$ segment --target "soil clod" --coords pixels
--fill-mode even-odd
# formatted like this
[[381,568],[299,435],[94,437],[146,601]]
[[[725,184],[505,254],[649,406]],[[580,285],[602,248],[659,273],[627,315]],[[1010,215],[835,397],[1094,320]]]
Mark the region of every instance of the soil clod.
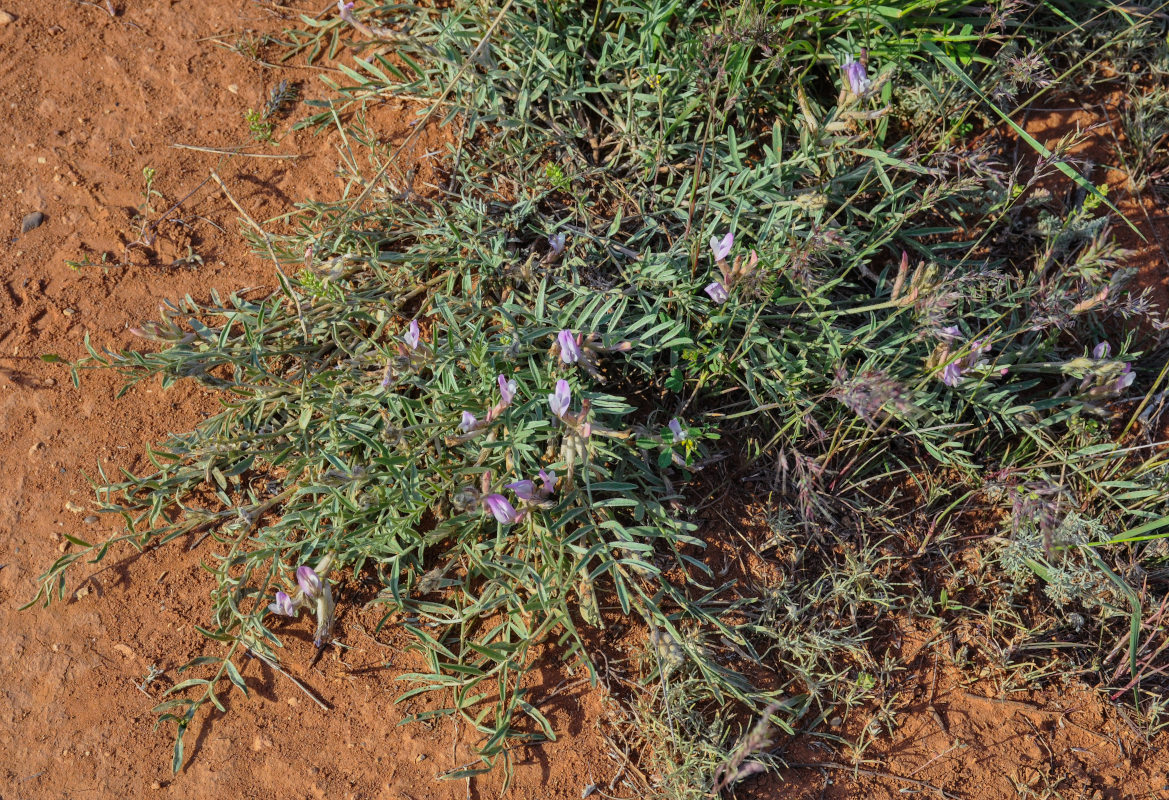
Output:
[[26,234],[41,225],[45,221],[45,216],[42,212],[36,211],[23,216],[21,226],[22,234]]

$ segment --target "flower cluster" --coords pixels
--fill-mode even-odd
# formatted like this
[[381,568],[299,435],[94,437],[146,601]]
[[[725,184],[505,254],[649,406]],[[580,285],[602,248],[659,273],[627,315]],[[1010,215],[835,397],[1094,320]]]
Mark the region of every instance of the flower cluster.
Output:
[[463,411],[458,429],[465,435],[461,439],[468,439],[494,422],[513,401],[518,387],[517,381],[500,374],[497,379],[501,399],[491,408],[487,412],[484,420],[479,420],[471,411]]
[[591,376],[603,382],[604,378],[598,368],[600,354],[614,352],[628,352],[632,346],[630,342],[623,341],[611,346],[604,345],[602,337],[595,333],[575,333],[568,329],[563,329],[558,334],[551,348],[552,355],[560,360],[565,366],[579,365]]
[[[522,480],[505,484],[505,488],[512,490],[522,506],[519,510],[503,495],[498,493],[489,493],[484,495],[481,502],[484,512],[493,516],[500,524],[509,525],[522,521],[534,507],[550,506],[549,500],[555,492],[556,476],[554,472],[541,469],[538,474],[539,484],[532,480]],[[490,473],[485,475],[485,485],[490,483]]]
[[301,608],[306,608],[317,613],[317,627],[314,643],[317,648],[323,647],[327,640],[332,627],[335,607],[329,582],[322,576],[328,574],[333,558],[331,554],[322,559],[316,570],[306,565],[298,567],[295,574],[299,589],[295,594],[291,595],[284,591],[276,591],[273,603],[268,606],[268,610],[277,615],[296,618]]
[[[1080,392],[1094,399],[1100,399],[1120,396],[1135,381],[1136,375],[1129,362],[1120,362],[1111,359],[1111,345],[1106,341],[1102,341],[1093,348],[1091,363],[1083,370],[1085,374],[1080,383]],[[1082,360],[1077,359],[1068,365],[1070,367]]]
[[711,250],[720,272],[721,279],[706,286],[703,291],[717,304],[725,303],[729,299],[730,293],[736,284],[750,277],[759,261],[756,252],[752,250],[745,264],[742,255],[736,256],[733,265],[728,264],[727,259],[735,242],[733,232],[729,232],[720,239],[714,236],[710,240]]
[[416,371],[428,361],[432,355],[431,351],[422,340],[420,327],[417,320],[412,320],[397,346],[398,355],[395,363],[387,363],[381,383],[382,389],[389,389],[392,384],[395,367],[401,371]]
[[955,356],[954,351],[963,349],[961,330],[956,326],[947,326],[937,333],[944,340],[933,353],[927,366],[934,367],[941,365],[940,379],[948,386],[954,387],[959,385],[970,372],[986,366],[987,362],[986,355],[990,349],[990,344],[979,339],[971,340],[966,347],[967,352],[960,356]]

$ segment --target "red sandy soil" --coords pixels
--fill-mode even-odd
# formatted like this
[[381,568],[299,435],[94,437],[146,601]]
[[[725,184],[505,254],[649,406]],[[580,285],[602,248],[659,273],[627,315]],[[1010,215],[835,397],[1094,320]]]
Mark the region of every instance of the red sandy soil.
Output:
[[[189,552],[184,542],[134,558],[122,551],[72,577],[67,600],[48,609],[16,610],[34,594],[37,576],[68,548],[65,532],[91,540],[116,531],[105,519],[87,524],[96,465],[143,469],[145,448],[168,433],[188,430],[216,407],[208,391],[185,384],[163,393],[156,380],[114,400],[121,382],[112,374],[85,373],[77,390],[62,367],[40,361],[42,353],[81,358],[86,332],[96,348],[143,346],[126,329],[156,316],[159,300],[253,287],[269,292],[276,283],[271,261],[253,255],[239,233],[238,213],[212,184],[197,192],[161,229],[152,252],[132,248],[128,265],[117,264],[138,230],[131,218],[142,200],[144,166],[156,169],[155,217],[217,170],[237,201],[260,222],[290,210],[295,200],[339,198],[337,136],[294,134],[259,152],[300,153],[300,160],[234,158],[170,147],[176,143],[220,148],[250,142],[243,112],[260,106],[279,79],[300,80],[311,97],[318,80],[312,70],[268,70],[203,38],[246,31],[275,32],[297,20],[283,5],[230,0],[189,3],[114,0],[117,17],[95,4],[4,0],[0,8],[17,19],[0,27],[0,46],[7,64],[0,77],[6,115],[0,155],[0,225],[9,243],[0,256],[0,626],[0,797],[313,797],[412,800],[497,796],[503,772],[473,781],[435,781],[436,774],[472,761],[466,724],[397,725],[428,706],[393,703],[406,686],[396,676],[425,666],[392,633],[373,638],[378,612],[343,611],[337,633],[348,649],[334,648],[312,669],[309,623],[286,625],[285,667],[333,706],[323,711],[289,681],[255,660],[240,663],[252,697],[223,692],[230,713],[199,716],[187,737],[188,768],[175,777],[169,772],[173,727],[154,729],[151,709],[186,660],[218,649],[192,628],[206,622],[209,576],[198,568],[207,551]],[[587,784],[607,782],[618,770],[596,728],[601,698],[572,676],[550,669],[531,697],[551,694],[566,679],[552,706],[551,721],[563,737],[556,743],[519,751],[512,797],[578,799]],[[402,141],[418,108],[391,103],[374,110],[373,124],[389,144]],[[414,156],[442,149],[444,134],[432,131],[419,137]],[[114,264],[73,269],[64,263],[109,252]],[[37,210],[47,215],[41,226],[21,236],[21,217]],[[428,163],[414,163],[419,191],[439,173]],[[205,260],[202,266],[171,266],[190,246]],[[162,679],[138,689],[152,665],[167,671]],[[300,3],[299,10],[316,15],[323,4]]]
[[[240,663],[252,696],[223,692],[230,713],[200,716],[188,734],[186,770],[170,774],[171,728],[154,729],[151,710],[186,660],[218,649],[192,628],[206,620],[209,578],[184,542],[136,556],[121,551],[73,576],[66,600],[48,609],[16,610],[35,593],[37,576],[67,547],[65,532],[91,540],[116,531],[88,515],[95,467],[143,469],[145,449],[169,431],[186,431],[216,408],[212,394],[186,383],[163,393],[155,382],[138,386],[116,401],[117,376],[87,372],[76,390],[62,367],[39,360],[46,352],[76,360],[87,332],[98,349],[139,346],[126,329],[153,317],[160,299],[276,286],[272,263],[251,253],[239,233],[238,213],[212,184],[198,191],[162,226],[151,251],[125,248],[136,236],[134,209],[142,204],[143,167],[157,172],[155,217],[217,170],[237,201],[258,221],[283,214],[300,198],[335,199],[342,190],[336,136],[288,135],[266,152],[302,154],[298,160],[236,159],[171,146],[229,147],[249,141],[243,112],[261,106],[270,88],[283,78],[301,81],[312,96],[313,71],[266,69],[204,38],[280,30],[299,10],[314,16],[327,8],[232,0],[180,4],[158,0],[113,0],[114,17],[99,3],[0,0],[0,10],[16,18],[0,27],[7,65],[0,77],[7,135],[0,142],[0,226],[9,242],[0,259],[0,601],[0,798],[118,797],[313,797],[412,800],[498,796],[502,773],[471,781],[435,781],[435,775],[471,761],[471,735],[449,722],[398,727],[403,718],[433,705],[395,706],[400,674],[422,666],[393,631],[372,636],[379,615],[349,606],[338,623],[342,643],[311,667],[310,630],[287,626],[284,666],[331,704],[323,711],[284,677],[253,660]],[[1052,786],[1065,798],[1167,798],[1165,742],[1147,746],[1096,693],[1080,688],[989,701],[990,688],[931,672],[926,658],[916,673],[920,689],[901,700],[896,731],[863,753],[862,773],[822,766],[744,783],[740,797],[903,798],[905,789],[936,798],[935,786],[966,798],[1045,797]],[[599,728],[606,701],[575,674],[549,667],[531,697],[555,695],[549,713],[558,741],[518,751],[512,798],[578,798],[590,783],[605,787],[621,770]],[[373,117],[386,142],[402,141],[417,108],[387,103]],[[441,173],[424,155],[442,148],[444,134],[429,130],[410,154],[420,184]],[[807,747],[802,761],[843,765],[841,754]],[[42,225],[21,235],[21,219],[35,210],[47,215]],[[109,265],[71,268],[64,261],[112,255]],[[173,265],[191,246],[203,265]],[[142,684],[152,665],[165,672],[155,683]]]

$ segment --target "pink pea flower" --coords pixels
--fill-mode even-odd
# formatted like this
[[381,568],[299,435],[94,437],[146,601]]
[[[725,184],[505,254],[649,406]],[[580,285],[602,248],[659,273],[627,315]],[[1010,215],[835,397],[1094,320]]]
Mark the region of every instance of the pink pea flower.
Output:
[[964,371],[959,361],[948,363],[943,369],[941,375],[941,380],[947,385],[952,387],[959,385],[962,379]]
[[411,350],[416,350],[420,343],[420,330],[418,322],[415,320],[410,323],[408,332],[402,337]]
[[1131,368],[1131,364],[1126,362],[1122,370],[1120,377],[1115,380],[1114,387],[1115,394],[1120,394],[1131,385],[1135,380],[1136,375]]
[[566,240],[566,234],[562,232],[548,236],[548,242],[553,254],[558,255],[562,254],[565,248]]
[[310,567],[306,566],[302,566],[297,568],[296,575],[297,581],[306,598],[311,601],[316,599],[320,594],[322,590],[322,581],[315,571]]
[[842,70],[852,92],[857,95],[862,95],[872,87],[872,81],[868,77],[865,65],[861,62],[848,55],[842,65]]
[[518,498],[525,501],[532,501],[536,499],[536,488],[533,480],[522,480],[506,484],[506,488],[512,489]]
[[500,524],[513,524],[520,518],[519,514],[506,498],[498,494],[489,494],[483,499],[483,503],[487,511],[493,515]]
[[497,377],[501,398],[501,403],[504,408],[511,404],[519,385],[515,379],[509,380],[502,374]]
[[688,438],[686,432],[684,431],[678,418],[674,418],[669,422],[668,426],[672,434],[674,443],[679,443],[684,441]]
[[726,259],[732,249],[734,241],[734,236],[733,232],[727,232],[721,240],[716,237],[711,237],[710,242],[710,247],[716,262],[720,262]]
[[469,411],[463,411],[459,429],[465,433],[469,433],[479,427],[479,422],[475,416]]
[[543,490],[545,494],[550,495],[554,493],[555,488],[556,477],[554,472],[541,469],[538,473],[538,475],[543,484]]
[[1095,346],[1092,352],[1093,357],[1098,360],[1107,359],[1111,354],[1111,345],[1106,341],[1102,341]]
[[575,337],[570,330],[565,329],[560,331],[557,338],[560,348],[560,358],[564,364],[572,364],[577,362],[581,357],[581,353]]
[[275,601],[268,606],[269,610],[274,613],[283,616],[296,617],[296,608],[288,594],[282,591],[277,591],[275,597]]
[[704,290],[715,303],[720,305],[726,302],[729,298],[729,293],[722,283],[716,281],[705,287]]
[[562,379],[557,382],[554,393],[547,395],[549,405],[553,413],[559,418],[563,419],[569,408],[571,401],[571,390],[567,381]]

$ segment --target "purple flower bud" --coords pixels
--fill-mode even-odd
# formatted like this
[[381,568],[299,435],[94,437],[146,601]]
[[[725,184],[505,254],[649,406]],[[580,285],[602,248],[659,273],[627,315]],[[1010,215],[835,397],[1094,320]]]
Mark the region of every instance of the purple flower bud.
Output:
[[536,488],[534,482],[530,480],[522,480],[506,484],[506,488],[512,489],[518,498],[525,501],[531,501],[536,499]]
[[571,402],[571,390],[567,381],[560,379],[556,385],[555,392],[547,396],[550,408],[555,415],[562,419],[567,412]]
[[463,411],[459,429],[465,433],[469,433],[477,428],[479,424],[477,419],[470,411]]
[[543,484],[543,490],[545,494],[550,495],[554,493],[555,488],[556,477],[554,472],[541,469],[538,473],[538,475]]
[[733,232],[729,232],[720,240],[716,237],[711,237],[710,242],[710,247],[716,262],[723,261],[729,254],[733,246],[734,240],[734,236]]
[[1106,341],[1102,341],[1094,347],[1092,354],[1095,359],[1099,360],[1108,358],[1111,354],[1111,345]]
[[420,331],[418,322],[415,320],[410,323],[408,333],[404,335],[404,340],[411,350],[415,350],[418,348],[420,341]]
[[670,421],[668,426],[673,436],[674,443],[678,443],[683,441],[687,438],[687,434],[683,429],[680,422],[676,417]]
[[704,290],[715,303],[720,305],[729,299],[729,295],[725,287],[720,282],[716,281],[705,287]]
[[553,253],[559,255],[564,251],[566,242],[566,235],[562,232],[548,236],[548,242]]
[[502,374],[497,377],[503,407],[510,405],[514,398],[518,385],[516,379],[508,380]]
[[307,566],[302,566],[297,568],[296,575],[297,581],[306,598],[310,600],[314,600],[320,595],[322,588],[322,583],[320,578],[314,570]]
[[939,335],[943,338],[953,340],[961,339],[961,331],[959,327],[955,325],[951,325],[943,328],[939,331]]
[[850,90],[857,95],[862,95],[870,89],[873,83],[868,77],[864,64],[854,59],[850,54],[843,63],[842,67],[845,78],[849,85]]
[[560,358],[564,364],[571,364],[575,363],[580,359],[581,355],[580,349],[572,332],[568,328],[560,331],[557,338],[560,348]]
[[512,524],[518,520],[519,516],[515,509],[506,498],[498,494],[489,494],[483,499],[483,503],[487,511],[493,515],[500,524]]
[[275,601],[268,606],[269,610],[275,614],[292,617],[296,617],[296,609],[289,595],[282,591],[277,591],[275,597]]
[[951,387],[959,385],[963,375],[963,370],[958,362],[952,362],[944,367],[941,374],[942,382]]

